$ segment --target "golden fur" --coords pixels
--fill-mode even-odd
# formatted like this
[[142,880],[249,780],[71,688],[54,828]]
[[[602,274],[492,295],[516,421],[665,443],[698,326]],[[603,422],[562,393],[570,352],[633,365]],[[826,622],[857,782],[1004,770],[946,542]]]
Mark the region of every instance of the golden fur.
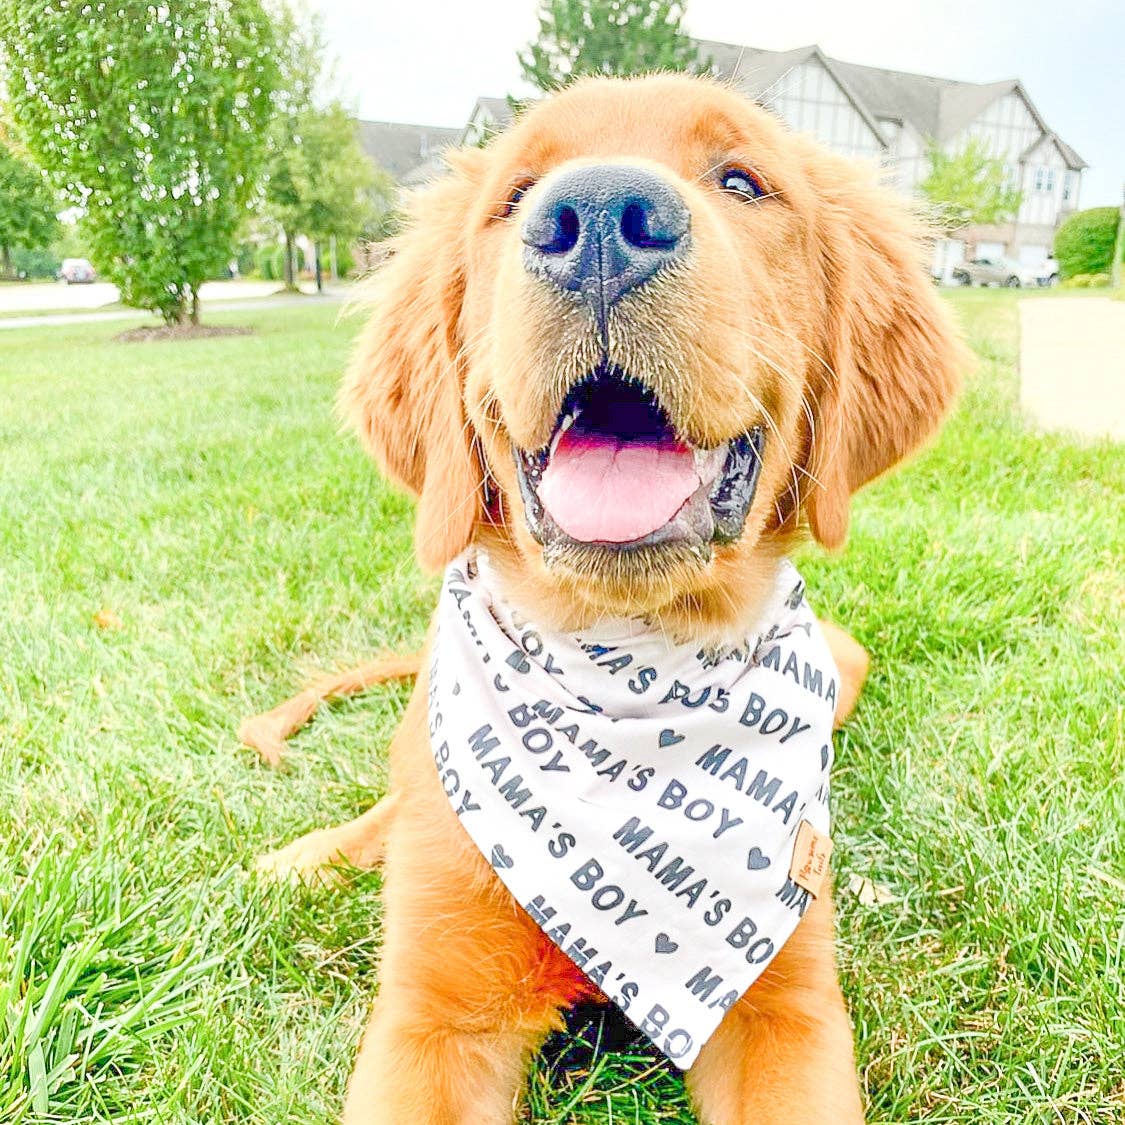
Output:
[[[804,524],[829,548],[844,542],[851,493],[911,452],[933,432],[954,394],[961,351],[950,319],[921,268],[917,230],[901,201],[875,183],[874,174],[784,129],[772,116],[725,88],[697,79],[657,75],[640,80],[588,80],[533,108],[486,149],[456,153],[447,176],[413,200],[410,222],[376,281],[369,320],[347,374],[340,405],[386,474],[417,496],[416,552],[423,565],[438,570],[474,541],[488,549],[512,597],[530,617],[560,629],[581,629],[606,614],[644,614],[675,637],[714,641],[737,636],[754,614],[777,559],[790,549]],[[385,917],[380,989],[351,1080],[344,1117],[348,1125],[507,1125],[513,1120],[528,1059],[568,1006],[599,993],[516,905],[457,823],[433,766],[427,734],[425,690],[416,689],[390,748],[392,807],[382,805],[348,826],[307,838],[267,862],[276,870],[308,869],[337,856],[370,863],[386,852]],[[617,554],[573,546],[545,552],[527,531],[513,465],[513,447],[536,448],[548,440],[566,390],[598,361],[602,345],[583,311],[523,269],[517,218],[502,215],[513,186],[542,181],[580,162],[643,164],[671,182],[691,209],[692,253],[616,306],[608,325],[608,357],[650,384],[684,438],[709,447],[762,423],[768,428],[761,479],[741,538],[709,554],[656,548]],[[849,1023],[835,973],[832,896],[822,894],[766,973],[731,1010],[686,1077],[700,1120],[711,1125],[821,1125],[862,1121]],[[750,168],[768,188],[766,197],[751,203],[718,191],[714,174],[727,163]],[[830,636],[853,703],[866,670],[866,654],[841,631]],[[541,187],[530,186],[519,207],[532,205]]]

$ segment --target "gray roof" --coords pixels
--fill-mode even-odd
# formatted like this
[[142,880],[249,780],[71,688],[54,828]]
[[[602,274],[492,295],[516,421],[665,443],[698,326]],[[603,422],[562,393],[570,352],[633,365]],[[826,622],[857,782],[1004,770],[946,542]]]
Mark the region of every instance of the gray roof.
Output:
[[514,117],[513,107],[506,98],[479,96],[460,134],[460,144],[478,143],[482,137],[471,129],[477,118],[482,116],[487,120],[484,132],[485,139],[506,129]]
[[484,109],[497,125],[502,128],[510,122],[513,116],[512,107],[506,98],[500,97],[478,97],[475,108]]
[[[814,57],[827,68],[867,121],[887,119],[909,123],[923,136],[945,142],[955,136],[998,98],[1018,91],[1043,132],[1051,133],[1020,83],[1013,79],[989,83],[973,83],[861,65],[830,58],[814,45],[783,52],[777,52],[731,44],[702,40],[697,42],[702,56],[711,59],[718,76],[736,84],[768,106],[771,90],[790,69]],[[1072,168],[1086,168],[1084,160],[1058,137],[1060,149]]]
[[432,159],[443,150],[459,142],[462,129],[392,122],[358,121],[361,145],[374,162],[399,183],[420,165]]

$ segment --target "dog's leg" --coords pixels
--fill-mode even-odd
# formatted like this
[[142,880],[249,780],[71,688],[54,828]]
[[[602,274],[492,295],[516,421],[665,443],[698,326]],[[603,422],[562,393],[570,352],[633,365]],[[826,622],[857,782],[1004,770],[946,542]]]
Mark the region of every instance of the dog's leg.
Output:
[[444,1026],[411,1009],[420,1001],[408,991],[385,987],[375,1004],[353,1071],[342,1120],[343,1125],[488,1125],[513,1125],[530,1058],[547,1032],[520,1026],[463,1029]]
[[[506,906],[486,916],[475,904],[468,911],[449,910],[430,919],[428,926],[411,925],[413,944],[384,950],[380,972],[380,987],[348,1087],[342,1125],[513,1125],[530,1058],[551,1031],[562,1027],[559,1011],[566,998],[542,979],[542,960],[563,956],[552,950],[543,951],[518,917],[510,898]],[[387,937],[393,938],[400,919],[391,921]]]
[[299,879],[310,882],[332,882],[332,864],[342,862],[361,870],[371,870],[382,861],[387,836],[398,801],[398,794],[393,793],[384,797],[362,815],[344,824],[307,833],[283,848],[261,855],[255,865],[259,872],[278,878]]
[[841,681],[835,716],[834,724],[837,730],[844,724],[854,709],[869,671],[870,659],[865,649],[847,632],[830,622],[821,620],[820,627],[840,673]]
[[864,1117],[855,1067],[851,1027],[838,984],[833,951],[832,903],[827,891],[814,904],[768,970],[727,1015],[687,1075],[687,1084],[704,1125],[860,1125]]
[[563,1026],[559,1010],[592,991],[569,960],[550,943],[515,902],[457,824],[434,773],[432,786],[419,780],[407,789],[389,843],[383,894],[385,920],[379,991],[350,1080],[343,1121],[354,1125],[512,1125],[530,1059],[550,1031]]

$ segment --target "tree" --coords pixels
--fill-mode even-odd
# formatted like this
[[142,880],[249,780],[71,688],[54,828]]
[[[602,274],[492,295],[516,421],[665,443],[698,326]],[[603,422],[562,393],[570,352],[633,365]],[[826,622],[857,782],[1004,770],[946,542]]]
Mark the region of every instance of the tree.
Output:
[[41,172],[24,160],[0,138],[0,274],[9,275],[13,272],[11,254],[14,246],[30,250],[40,250],[48,246],[55,236],[57,225],[57,202]]
[[112,5],[86,4],[73,0],[0,0],[0,38],[6,45],[5,77],[12,115],[28,147],[71,202],[86,209],[86,226],[99,267],[119,286],[124,303],[158,311],[168,323],[198,320],[198,286],[225,268],[259,170],[275,81],[272,25],[259,0],[178,0],[173,4],[152,4],[142,0],[118,0]]
[[368,208],[363,226],[360,232],[360,238],[367,242],[383,242],[398,233],[401,223],[401,216],[398,206],[398,192],[393,178],[381,168],[375,167],[373,184],[368,194]]
[[359,236],[376,206],[377,184],[374,166],[360,145],[355,120],[338,101],[324,109],[309,111],[298,120],[299,156],[293,177],[299,196],[299,227],[314,243],[318,289],[320,285],[320,246],[332,236],[349,242]]
[[696,46],[683,29],[684,0],[543,0],[538,17],[538,37],[518,56],[524,77],[544,92],[554,90],[583,75],[629,75],[659,70],[695,70],[701,67]]
[[354,240],[390,210],[395,188],[385,177],[380,177],[359,143],[356,121],[338,98],[321,101],[330,76],[320,19],[302,7],[283,2],[277,8],[275,18],[280,40],[278,53],[280,80],[275,100],[277,111],[270,132],[270,152],[263,210],[281,228],[285,241],[285,279],[287,288],[296,288],[294,261],[295,238],[303,234],[313,241],[320,287],[320,244],[329,239]]
[[296,289],[294,255],[296,238],[301,232],[301,169],[305,161],[300,152],[300,125],[302,118],[312,113],[318,85],[323,81],[326,47],[320,18],[287,0],[276,0],[272,8],[277,42],[275,56],[279,70],[277,87],[274,95],[275,111],[269,131],[264,197],[264,213],[281,228],[285,241],[285,284],[287,289]]
[[1014,217],[1020,206],[1022,197],[1020,190],[1006,187],[1003,161],[990,156],[984,143],[974,137],[956,154],[948,154],[935,144],[931,144],[929,151],[930,172],[918,187],[921,192],[934,206],[937,221],[947,235],[967,225],[986,225],[1004,222]]
[[338,98],[321,101],[329,80],[326,51],[320,20],[305,9],[282,3],[275,17],[282,41],[278,53],[281,78],[276,99],[277,111],[270,134],[270,154],[264,200],[264,212],[280,226],[286,243],[285,266],[287,288],[295,288],[294,249],[297,236],[304,234],[313,241],[320,287],[320,244],[331,238],[352,241],[379,221],[379,217],[390,210],[395,188],[385,177],[380,177],[359,143],[356,121]]

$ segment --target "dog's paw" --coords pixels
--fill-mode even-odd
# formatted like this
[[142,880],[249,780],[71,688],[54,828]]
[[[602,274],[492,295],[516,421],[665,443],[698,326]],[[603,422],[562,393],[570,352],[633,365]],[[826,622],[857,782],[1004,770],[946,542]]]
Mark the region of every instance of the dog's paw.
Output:
[[330,853],[323,833],[314,831],[282,848],[268,852],[258,857],[254,865],[255,871],[261,876],[272,881],[311,886],[333,887],[343,884],[346,880],[345,868],[334,863],[338,856]]

